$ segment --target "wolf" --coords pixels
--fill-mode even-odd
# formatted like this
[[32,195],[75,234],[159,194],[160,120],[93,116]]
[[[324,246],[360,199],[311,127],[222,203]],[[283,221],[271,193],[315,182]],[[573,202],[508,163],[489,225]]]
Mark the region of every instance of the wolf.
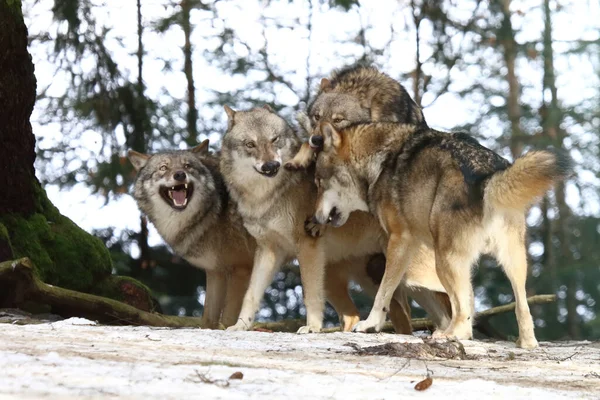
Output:
[[231,200],[219,169],[219,160],[208,151],[208,139],[190,150],[170,151],[149,155],[130,150],[128,156],[137,173],[134,183],[133,194],[139,208],[153,224],[161,236],[177,254],[193,265],[206,271],[207,286],[204,312],[201,323],[204,328],[216,329],[221,319],[224,326],[233,325],[238,317],[243,297],[248,285],[252,268],[256,242],[246,231],[235,204]]
[[[256,247],[256,241],[245,229],[235,202],[230,197],[219,169],[219,157],[208,152],[209,141],[205,140],[200,145],[188,150],[168,151],[149,155],[130,150],[128,156],[137,173],[134,183],[133,194],[139,208],[151,221],[161,236],[177,254],[195,266],[206,271],[207,285],[205,308],[201,323],[203,328],[216,329],[220,322],[226,327],[233,325],[237,320],[250,279]],[[335,266],[326,272],[325,287],[327,298],[338,314],[343,331],[349,331],[359,320],[359,314],[348,293],[348,282],[354,280],[375,296],[376,288],[370,280],[364,264],[354,262],[344,269]],[[398,329],[406,333],[410,326],[406,324],[401,307],[395,301],[392,309],[401,314],[393,320]]]
[[[365,212],[355,212],[344,227],[337,229],[327,229],[319,239],[306,234],[304,226],[305,219],[313,214],[317,191],[313,183],[314,178],[309,171],[292,172],[280,167],[293,157],[300,146],[300,140],[291,126],[282,118],[269,108],[257,108],[247,111],[236,111],[225,105],[228,120],[228,127],[222,142],[220,167],[231,196],[236,201],[246,229],[256,239],[257,248],[254,266],[248,290],[245,295],[238,322],[228,330],[245,330],[250,327],[264,292],[276,272],[285,261],[296,258],[299,262],[307,315],[307,325],[300,328],[299,333],[318,332],[322,327],[324,288],[324,271],[343,269],[346,263],[366,263],[369,255],[382,252],[382,232],[377,221]],[[426,288],[443,293],[443,288],[436,274],[434,265],[431,261],[411,266],[403,283],[405,287]],[[449,318],[444,307],[430,291],[422,291],[427,300],[423,306],[434,308],[426,311],[439,317],[438,324],[447,324]],[[409,317],[404,296],[394,287],[390,294],[400,305],[405,319]]]
[[525,241],[526,226],[525,210],[558,181],[567,177],[570,172],[569,158],[552,151],[530,151],[512,164],[464,133],[445,133],[412,125],[389,123],[360,124],[339,130],[325,122],[318,129],[323,138],[324,147],[317,160],[315,175],[318,191],[315,217],[317,223],[328,223],[339,228],[349,222],[351,213],[358,210],[371,213],[379,221],[387,239],[385,252],[387,259],[386,269],[370,315],[354,327],[356,331],[380,330],[390,298],[389,291],[397,286],[410,263],[415,247],[426,245],[434,250],[437,273],[450,298],[452,309],[452,321],[446,329],[434,332],[433,337],[472,338],[473,308],[474,299],[471,281],[471,266],[482,253],[490,253],[497,258],[510,281],[514,292],[519,333],[518,347],[530,349],[538,345],[526,296],[527,263]]
[[399,82],[372,66],[356,64],[332,72],[330,78],[323,78],[317,93],[313,101],[309,103],[306,114],[301,112],[297,116],[298,123],[310,137],[308,142],[303,144],[300,150],[290,162],[286,163],[285,167],[294,170],[307,168],[313,160],[322,143],[319,142],[320,136],[311,134],[314,128],[321,122],[327,122],[331,124],[337,129],[343,129],[352,124],[363,122],[395,122],[427,127],[426,121],[421,108],[415,103],[406,90]]

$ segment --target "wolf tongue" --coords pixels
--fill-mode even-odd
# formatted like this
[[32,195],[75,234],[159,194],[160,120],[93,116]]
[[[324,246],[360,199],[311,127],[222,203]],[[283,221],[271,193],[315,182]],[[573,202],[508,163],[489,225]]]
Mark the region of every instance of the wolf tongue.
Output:
[[170,191],[175,205],[179,206],[184,205],[187,193],[185,189],[181,190]]

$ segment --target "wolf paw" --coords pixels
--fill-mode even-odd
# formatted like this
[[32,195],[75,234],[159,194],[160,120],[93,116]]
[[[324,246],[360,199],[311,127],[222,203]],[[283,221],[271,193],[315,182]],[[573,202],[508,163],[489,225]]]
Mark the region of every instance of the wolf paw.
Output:
[[319,328],[308,326],[303,326],[298,329],[297,334],[317,333],[321,332],[321,329]]
[[226,331],[232,332],[237,331],[245,331],[249,330],[249,328],[246,324],[241,321],[238,321],[235,325],[229,326],[231,327],[226,328]]
[[354,327],[352,331],[354,332],[371,333],[377,333],[381,331],[382,327],[383,324],[373,323],[367,320],[363,321],[361,321],[357,323]]
[[324,225],[318,224],[312,221],[312,218],[308,217],[304,223],[304,228],[306,233],[310,236],[315,238],[318,237],[322,236],[326,228],[326,226]]
[[303,163],[292,160],[293,161],[289,161],[283,165],[286,170],[293,171],[298,171],[306,169],[308,166]]
[[537,348],[539,344],[535,338],[523,339],[519,338],[516,342],[517,347],[530,350],[531,349]]

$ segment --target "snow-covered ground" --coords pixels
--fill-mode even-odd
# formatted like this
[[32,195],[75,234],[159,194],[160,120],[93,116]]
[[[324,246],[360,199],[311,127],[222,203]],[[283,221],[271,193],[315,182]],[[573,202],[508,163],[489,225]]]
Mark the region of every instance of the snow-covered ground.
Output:
[[[285,333],[215,331],[194,329],[163,329],[144,327],[119,327],[99,326],[88,320],[72,319],[63,321],[33,325],[0,324],[0,398],[49,398],[72,399],[98,398],[175,399],[249,399],[408,399],[412,398],[463,399],[509,399],[600,398],[600,342],[570,342],[542,343],[539,349],[532,351],[517,349],[512,343],[471,341],[444,345],[440,348],[415,336],[341,333],[300,335]],[[425,391],[414,390],[415,385],[430,373],[434,383]],[[390,353],[419,355],[420,359],[386,355]],[[228,379],[236,372],[243,373],[243,379]]]

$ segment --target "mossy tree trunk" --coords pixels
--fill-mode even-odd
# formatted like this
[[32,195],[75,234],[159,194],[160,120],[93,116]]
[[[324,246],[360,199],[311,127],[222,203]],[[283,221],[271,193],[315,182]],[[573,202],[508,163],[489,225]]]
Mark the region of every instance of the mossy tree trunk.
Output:
[[[100,240],[87,233],[58,211],[48,199],[35,175],[34,165],[35,157],[35,140],[29,120],[34,106],[36,94],[36,82],[32,60],[27,48],[27,31],[24,21],[19,0],[0,0],[0,262],[21,257],[28,257],[34,262],[36,275],[44,282],[74,290],[106,295],[147,310],[153,310],[152,300],[146,287],[133,280],[111,276],[112,262],[108,251]],[[0,282],[0,306],[20,306],[19,294],[4,282]]]
[[[0,186],[2,193],[0,197],[0,214],[15,213],[30,215],[35,212],[35,185],[39,185],[35,177],[34,166],[35,155],[34,146],[35,141],[29,119],[34,105],[36,93],[36,80],[34,74],[34,67],[27,49],[27,30],[21,13],[20,2],[12,0],[0,0],[0,72],[0,151]],[[0,246],[0,258],[10,258],[10,249],[4,241]]]

